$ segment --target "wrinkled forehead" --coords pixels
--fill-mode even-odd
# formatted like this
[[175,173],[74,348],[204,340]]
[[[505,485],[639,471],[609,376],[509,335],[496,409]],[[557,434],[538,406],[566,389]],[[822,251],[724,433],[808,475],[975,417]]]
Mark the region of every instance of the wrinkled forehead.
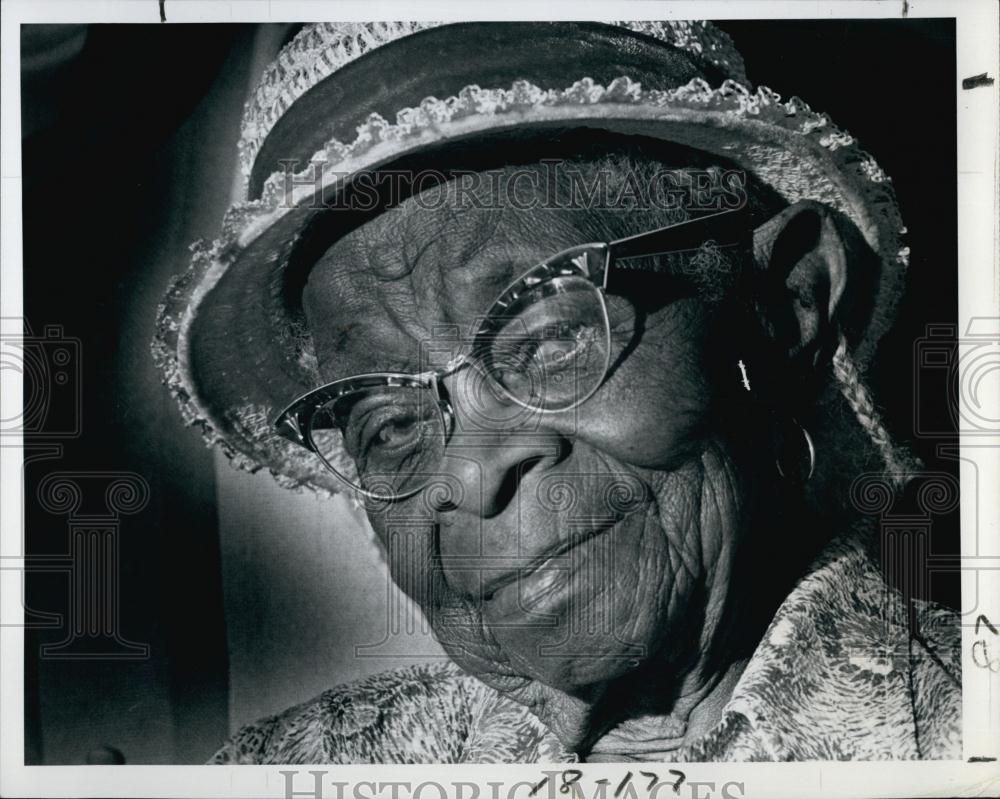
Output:
[[303,294],[303,304],[323,379],[332,380],[369,371],[419,371],[443,364],[472,333],[476,323],[510,281],[545,258],[580,241],[572,211],[551,209],[529,213],[509,209],[456,207],[454,203],[420,204],[412,199],[377,216],[333,244],[311,269]]

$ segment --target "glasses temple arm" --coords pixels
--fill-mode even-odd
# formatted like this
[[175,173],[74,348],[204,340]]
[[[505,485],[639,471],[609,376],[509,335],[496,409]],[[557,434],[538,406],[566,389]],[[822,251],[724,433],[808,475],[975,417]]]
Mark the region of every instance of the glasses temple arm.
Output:
[[708,240],[715,240],[724,246],[741,242],[747,239],[749,232],[744,206],[738,209],[729,209],[677,223],[652,231],[613,241],[608,244],[608,268],[617,260],[697,249]]

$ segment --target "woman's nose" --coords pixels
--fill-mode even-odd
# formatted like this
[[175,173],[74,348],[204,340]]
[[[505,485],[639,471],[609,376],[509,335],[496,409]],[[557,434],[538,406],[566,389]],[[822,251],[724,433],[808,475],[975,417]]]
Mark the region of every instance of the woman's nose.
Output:
[[517,497],[528,475],[537,470],[545,470],[565,458],[568,450],[568,440],[556,434],[539,433],[534,435],[491,436],[489,440],[467,435],[452,437],[445,454],[444,471],[460,484],[460,491],[443,510],[461,510],[482,518],[491,518],[499,515],[517,501]]
[[562,433],[546,424],[547,415],[524,408],[505,397],[481,378],[465,376],[461,379],[451,379],[447,386],[454,419],[452,432],[445,450],[443,469],[460,484],[461,490],[450,502],[451,509],[459,509],[482,518],[490,518],[503,512],[514,500],[526,476],[536,470],[550,467],[566,457],[571,443]]

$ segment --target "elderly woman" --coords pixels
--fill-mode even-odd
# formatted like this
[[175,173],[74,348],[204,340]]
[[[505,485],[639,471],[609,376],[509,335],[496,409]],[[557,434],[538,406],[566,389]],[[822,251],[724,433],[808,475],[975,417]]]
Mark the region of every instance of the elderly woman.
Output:
[[956,619],[930,604],[900,614],[878,571],[874,531],[850,500],[855,478],[876,471],[897,491],[914,468],[881,424],[862,377],[900,296],[905,267],[901,222],[885,175],[851,138],[799,101],[747,86],[740,58],[727,37],[706,23],[337,24],[308,27],[287,46],[247,105],[241,147],[248,199],[228,214],[220,241],[196,251],[194,265],[167,296],[155,350],[187,415],[241,467],[269,467],[286,485],[354,492],[382,543],[406,535],[409,557],[389,560],[392,577],[422,608],[452,663],[405,668],[342,687],[240,731],[213,760],[238,763],[479,762],[947,758],[960,757]]

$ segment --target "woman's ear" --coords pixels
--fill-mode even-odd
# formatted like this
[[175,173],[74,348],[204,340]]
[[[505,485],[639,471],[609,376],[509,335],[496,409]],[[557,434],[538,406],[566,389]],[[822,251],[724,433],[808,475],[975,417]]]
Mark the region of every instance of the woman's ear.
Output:
[[808,369],[815,367],[821,355],[836,339],[838,330],[837,315],[847,288],[850,264],[843,220],[825,205],[811,201],[799,201],[755,229],[753,243],[757,277],[761,286],[759,311],[778,354]]

